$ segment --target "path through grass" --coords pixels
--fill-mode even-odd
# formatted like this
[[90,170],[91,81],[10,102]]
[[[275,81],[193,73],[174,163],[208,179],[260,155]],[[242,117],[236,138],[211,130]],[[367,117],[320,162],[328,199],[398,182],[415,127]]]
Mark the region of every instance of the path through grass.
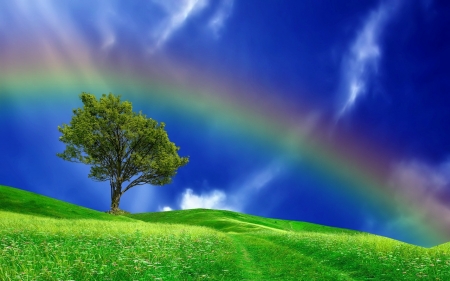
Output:
[[[308,258],[309,263],[302,263],[311,265],[317,272],[321,272],[321,279],[316,280],[404,280],[450,280],[450,249],[445,247],[428,249],[404,243],[383,237],[362,233],[355,235],[312,233],[283,233],[267,232],[257,234],[248,234],[247,243],[250,245],[259,238],[268,241],[276,245],[278,249],[287,249],[299,253]],[[334,279],[327,279],[325,274],[327,270],[333,273]],[[281,259],[287,262],[289,258]],[[347,275],[351,279],[346,279],[345,275]]]
[[274,243],[262,236],[256,235],[233,234],[232,236],[237,244],[242,247],[241,254],[243,262],[247,270],[247,280],[337,280],[353,280],[343,272],[323,265],[305,255],[300,252],[285,246]]

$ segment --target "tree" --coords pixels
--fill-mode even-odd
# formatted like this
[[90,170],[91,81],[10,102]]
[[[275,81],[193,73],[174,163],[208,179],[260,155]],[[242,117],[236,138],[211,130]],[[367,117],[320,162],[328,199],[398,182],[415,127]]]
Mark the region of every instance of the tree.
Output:
[[83,92],[80,96],[84,108],[74,109],[70,125],[65,124],[57,127],[62,136],[58,139],[67,145],[65,151],[57,154],[60,158],[72,162],[87,164],[91,166],[88,177],[97,181],[109,181],[111,190],[111,212],[116,214],[119,210],[119,204],[122,195],[134,186],[148,184],[160,186],[171,182],[171,178],[175,175],[178,168],[188,163],[188,157],[180,157],[178,153],[179,147],[170,141],[165,130],[165,124],[148,118],[141,112],[137,113],[132,111],[132,104],[126,100],[122,102],[120,96],[108,95],[103,94],[98,101],[94,95]]

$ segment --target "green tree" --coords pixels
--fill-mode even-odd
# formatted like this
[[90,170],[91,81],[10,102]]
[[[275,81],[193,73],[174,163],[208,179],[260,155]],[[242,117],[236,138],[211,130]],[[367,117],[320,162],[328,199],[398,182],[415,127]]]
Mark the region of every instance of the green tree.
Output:
[[178,153],[179,147],[170,141],[164,128],[166,124],[147,118],[144,114],[133,112],[131,103],[127,101],[121,101],[120,96],[108,95],[103,94],[98,101],[94,95],[83,92],[80,96],[84,108],[74,109],[72,119],[69,125],[65,124],[57,127],[62,136],[58,139],[67,145],[65,151],[56,155],[63,159],[72,162],[87,164],[91,166],[89,178],[98,181],[109,181],[111,190],[111,212],[115,213],[119,212],[119,204],[122,195],[134,186],[148,184],[160,186],[171,182],[171,178],[175,175],[178,168],[188,163],[188,157],[180,157]]

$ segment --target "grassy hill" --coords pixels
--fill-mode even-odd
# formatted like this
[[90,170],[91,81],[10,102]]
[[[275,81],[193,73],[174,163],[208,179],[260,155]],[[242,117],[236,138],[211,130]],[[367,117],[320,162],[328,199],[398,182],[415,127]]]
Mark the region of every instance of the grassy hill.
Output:
[[36,194],[0,185],[0,280],[313,280],[450,280],[450,243],[427,249],[371,234],[301,222],[265,218],[227,211],[201,209],[155,213],[132,214],[125,217],[106,214]]
[[164,212],[140,213],[127,215],[128,217],[147,222],[158,223],[156,222],[203,226],[229,233],[243,233],[267,230],[276,231],[296,231],[305,232],[328,233],[338,233],[355,234],[360,232],[351,230],[331,227],[310,223],[266,218],[250,215],[224,210],[197,209],[187,210]]
[[122,216],[112,216],[108,214],[72,204],[45,196],[11,187],[8,187],[0,185],[0,210],[31,215],[55,218],[78,219],[93,219],[102,220],[125,221],[130,221],[130,219]]

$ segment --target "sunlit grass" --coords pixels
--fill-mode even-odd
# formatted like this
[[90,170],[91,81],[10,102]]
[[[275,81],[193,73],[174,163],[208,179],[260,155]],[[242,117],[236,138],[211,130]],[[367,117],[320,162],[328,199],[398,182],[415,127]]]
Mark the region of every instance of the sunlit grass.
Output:
[[33,216],[59,218],[74,219],[91,219],[113,221],[133,221],[128,218],[123,216],[112,216],[108,214],[79,206],[31,192],[10,187],[0,185],[0,211],[5,211],[33,215]]
[[24,191],[0,186],[0,247],[0,280],[66,280],[276,280],[450,280],[450,242],[430,249],[415,246],[387,238],[360,232],[308,223],[265,218],[227,211],[199,209],[158,213],[132,214],[126,217],[110,215]]
[[365,233],[328,233],[270,230],[242,233],[224,233],[209,228],[176,224],[151,223],[139,221],[127,222],[92,220],[74,220],[46,218],[0,211],[0,280],[421,280],[450,280],[450,248],[447,244],[428,249]]
[[0,280],[203,280],[241,280],[241,272],[237,265],[233,241],[224,234],[210,229],[192,226],[153,224],[141,222],[111,222],[91,220],[70,220],[35,217],[5,212],[0,212]]
[[[305,267],[305,269],[298,272],[297,280],[302,280],[304,275],[306,280],[313,276],[323,278],[317,280],[327,280],[326,275],[334,270],[335,280],[374,280],[450,280],[450,247],[445,246],[428,249],[404,243],[387,238],[364,233],[354,235],[314,233],[310,232],[298,233],[291,232],[285,233],[266,232],[255,234],[247,234],[241,238],[249,245],[254,244],[260,239],[261,249],[269,248],[265,244],[270,243],[279,250],[278,257],[286,263],[280,267],[280,272],[297,265],[298,259],[282,258],[291,255],[298,254],[308,258],[306,263],[311,265],[315,272],[307,272],[312,267]],[[271,257],[273,261],[275,253],[263,259],[260,253],[260,259],[267,262]],[[329,269],[321,272],[320,267]]]
[[275,230],[310,232],[325,233],[341,233],[352,234],[359,233],[356,231],[319,225],[311,223],[267,218],[234,212],[223,210],[197,209],[188,210],[164,212],[160,212],[133,214],[126,215],[131,218],[148,222],[182,223],[188,225],[197,225],[206,226],[223,232],[234,233],[245,233],[266,230]]

